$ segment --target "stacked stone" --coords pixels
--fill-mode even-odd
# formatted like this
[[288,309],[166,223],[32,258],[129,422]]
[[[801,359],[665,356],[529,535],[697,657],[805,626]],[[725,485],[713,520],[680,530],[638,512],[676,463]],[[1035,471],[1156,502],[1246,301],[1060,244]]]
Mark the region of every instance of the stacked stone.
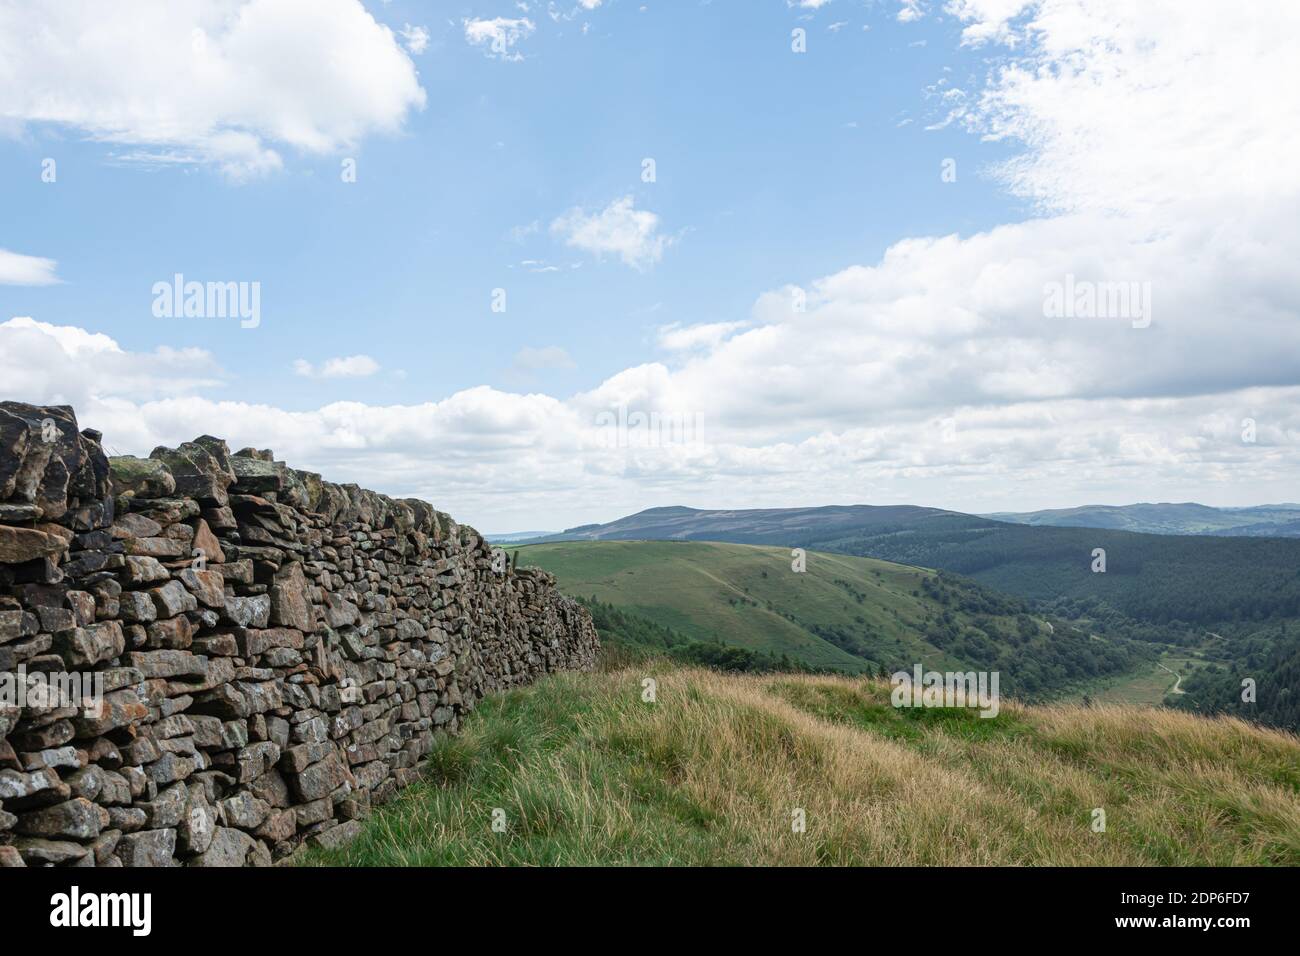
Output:
[[0,403],[0,673],[93,672],[102,682],[102,706],[96,711],[78,702],[0,704],[0,865],[271,865],[307,841],[333,847],[354,836],[364,815],[412,780],[437,731],[455,732],[480,697],[557,670],[591,668],[598,646],[587,611],[558,593],[549,574],[505,566],[476,532],[416,499],[398,500],[289,468],[267,451],[244,449],[232,455],[223,441],[207,436],[139,458],[105,458],[97,432],[79,431],[71,408]]

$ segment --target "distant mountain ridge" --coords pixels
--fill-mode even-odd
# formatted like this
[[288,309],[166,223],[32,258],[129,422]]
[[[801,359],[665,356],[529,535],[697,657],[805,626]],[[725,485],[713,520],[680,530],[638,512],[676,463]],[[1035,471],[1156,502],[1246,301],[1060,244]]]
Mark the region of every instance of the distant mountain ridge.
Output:
[[995,513],[982,516],[999,521],[1038,526],[1100,528],[1158,534],[1269,537],[1300,537],[1300,504],[1287,503],[1233,508],[1212,507],[1190,502],[1178,503],[1138,503],[1124,506],[1088,505],[1075,508],[1043,510],[1023,513]]
[[1120,506],[1096,505],[1018,513],[1004,512],[978,515],[922,506],[904,505],[877,506],[859,505],[761,509],[698,509],[681,506],[654,507],[610,522],[580,525],[557,533],[523,533],[489,537],[516,542],[553,542],[571,540],[721,540],[748,543],[774,543],[772,535],[781,534],[783,542],[804,533],[820,543],[831,532],[885,527],[892,523],[912,527],[918,522],[971,529],[999,523],[1049,527],[1088,528],[1168,535],[1207,535],[1223,537],[1300,537],[1300,503],[1285,503],[1229,508],[1189,503],[1138,503]]
[[882,531],[893,527],[904,528],[949,526],[966,528],[999,526],[999,522],[986,518],[938,509],[910,505],[888,506],[851,505],[799,508],[705,510],[679,506],[652,508],[608,523],[583,525],[540,539],[544,542],[576,540],[713,540],[740,543],[803,546],[867,529]]

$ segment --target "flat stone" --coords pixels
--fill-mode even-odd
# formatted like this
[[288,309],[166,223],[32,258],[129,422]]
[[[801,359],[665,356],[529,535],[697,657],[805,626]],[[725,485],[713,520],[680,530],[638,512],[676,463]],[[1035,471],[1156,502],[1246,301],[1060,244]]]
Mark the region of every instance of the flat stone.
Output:
[[181,613],[198,609],[197,600],[185,587],[180,581],[172,580],[157,588],[153,588],[148,592],[153,599],[158,616],[162,618],[169,618]]
[[184,783],[175,783],[162,790],[154,800],[138,804],[139,809],[144,810],[146,817],[146,825],[154,829],[160,829],[178,826],[182,821],[186,807],[189,802],[189,793]]
[[105,621],[82,628],[76,628],[55,634],[52,645],[53,650],[60,655],[69,666],[75,668],[88,666],[115,658],[122,654],[125,648],[125,640],[121,624],[116,621]]
[[66,549],[66,543],[59,537],[32,529],[0,524],[0,563],[11,564],[18,564],[46,557],[52,557],[60,554]]
[[170,753],[164,753],[160,758],[144,768],[149,778],[156,784],[160,786],[176,782],[187,778],[198,768],[198,762],[194,759]]
[[349,843],[357,837],[361,830],[363,823],[359,820],[351,820],[314,834],[309,841],[312,845],[328,850],[337,849]]
[[157,611],[152,597],[147,593],[136,591],[124,591],[119,598],[119,613],[124,620],[132,622],[148,623],[157,620]]
[[238,782],[243,783],[250,782],[274,767],[280,756],[280,748],[272,742],[263,741],[251,744],[240,750],[237,756]]
[[223,576],[219,570],[207,570],[201,571],[190,568],[181,571],[178,575],[179,580],[195,597],[197,601],[208,607],[222,609],[225,605],[224,582]]
[[117,845],[116,855],[127,867],[152,866],[170,866],[174,864],[174,856],[177,840],[177,833],[174,828],[146,830],[124,834]]
[[165,465],[160,461],[149,459],[140,459],[133,456],[115,456],[108,459],[114,496],[120,497],[163,498],[175,493],[176,488],[175,481]]
[[162,534],[163,526],[156,521],[141,514],[128,513],[119,516],[114,524],[110,527],[109,531],[113,538],[120,540],[127,540],[135,538],[152,538]]
[[335,752],[329,756],[306,768],[301,773],[289,775],[290,785],[301,800],[308,801],[324,798],[337,789],[347,780],[347,771]]
[[245,790],[235,795],[218,802],[218,813],[224,825],[248,831],[252,831],[262,824],[270,811],[270,807],[264,802]]
[[125,583],[132,584],[141,584],[167,580],[170,576],[168,570],[154,557],[130,555],[125,557],[124,578]]
[[28,865],[65,865],[81,860],[89,854],[89,849],[81,844],[67,841],[56,841],[38,837],[17,837],[14,842],[13,846]]
[[108,812],[87,799],[79,797],[68,801],[38,810],[26,812],[19,819],[16,830],[25,835],[49,838],[62,837],[85,841],[92,839],[110,824]]
[[188,617],[181,615],[175,617],[155,622],[149,625],[147,633],[147,642],[150,647],[183,650],[192,646],[194,629]]
[[295,835],[297,827],[296,813],[292,808],[271,812],[257,830],[255,835],[273,844],[280,843],[289,840]]
[[[219,564],[224,562],[225,557],[219,541],[204,518],[200,518],[195,520],[194,529],[194,534],[191,544],[193,556],[200,556],[208,563]],[[193,554],[197,550],[197,555]]]
[[176,450],[161,446],[151,451],[150,458],[164,463],[175,481],[175,490],[179,495],[197,500],[203,505],[220,507],[228,503],[227,489],[235,477],[229,463],[229,453],[224,442],[206,435],[193,442],[184,442]]
[[231,622],[241,627],[265,628],[269,622],[271,603],[268,595],[255,595],[244,597],[230,596],[226,598],[224,606],[224,615]]
[[24,773],[13,770],[0,770],[0,800],[7,801],[24,798],[43,791],[57,788],[61,783],[57,774],[52,770],[37,770],[30,773]]
[[35,635],[40,627],[40,621],[36,615],[26,611],[17,609],[0,610],[0,644],[20,638]]
[[304,632],[313,632],[316,627],[314,608],[311,599],[306,578],[299,562],[291,562],[276,572],[269,594],[271,602],[270,623]]
[[204,677],[207,671],[207,660],[188,651],[163,649],[143,652],[131,652],[125,655],[127,664],[139,670],[145,679],[158,678],[166,679],[185,676]]
[[135,538],[127,539],[124,543],[126,554],[134,556],[145,556],[157,559],[173,560],[189,556],[188,550],[183,542],[166,537],[154,537],[152,538]]
[[207,849],[189,864],[198,867],[240,867],[244,865],[247,857],[255,842],[253,838],[237,829],[217,826]]

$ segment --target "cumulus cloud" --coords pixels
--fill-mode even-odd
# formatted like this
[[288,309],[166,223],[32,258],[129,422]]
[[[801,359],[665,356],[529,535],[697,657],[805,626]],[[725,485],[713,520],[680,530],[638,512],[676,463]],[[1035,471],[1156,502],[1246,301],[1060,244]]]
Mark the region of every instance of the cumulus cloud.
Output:
[[[276,452],[297,463],[392,493],[422,495],[465,519],[496,528],[570,525],[661,504],[736,507],[912,502],[978,511],[1019,510],[1089,501],[1188,500],[1236,504],[1293,498],[1300,448],[1300,283],[1296,277],[1300,91],[1290,81],[1289,39],[1300,27],[1300,7],[1277,5],[1266,19],[1164,0],[1141,4],[1081,0],[971,1],[949,7],[962,21],[966,43],[1001,44],[987,88],[972,91],[961,120],[974,132],[1021,145],[1020,155],[1002,170],[1008,187],[1038,202],[1037,215],[972,234],[899,238],[879,259],[757,295],[750,314],[721,322],[664,325],[655,339],[674,359],[618,370],[589,391],[564,397],[474,387],[420,406],[335,404],[300,412],[216,400],[194,382],[216,375],[206,354],[134,355],[84,331],[0,325],[0,383],[16,397],[47,396],[73,388],[82,420],[134,451],[208,431]],[[570,211],[552,226],[573,247],[643,267],[663,254],[658,220],[625,197],[601,212]],[[1082,288],[1129,281],[1150,289],[1149,323],[1124,315],[1054,317],[1045,306],[1048,290],[1068,280]],[[699,423],[686,435],[638,432],[637,412]],[[95,348],[108,351],[124,379],[87,358]],[[1242,109],[1268,90],[1268,111]],[[1257,441],[1242,440],[1246,420],[1254,421]],[[599,421],[620,422],[613,443]]]
[[14,317],[0,324],[0,384],[6,398],[35,403],[66,403],[80,406],[91,402],[138,401],[163,396],[187,395],[222,384],[226,377],[212,355],[203,349],[161,347],[146,353],[125,351],[112,337],[71,326],[58,326],[24,317]]
[[59,281],[56,275],[56,262],[52,259],[16,253],[0,248],[0,284],[35,286],[55,284]]
[[660,261],[666,248],[673,243],[673,239],[660,233],[660,216],[647,210],[636,210],[633,196],[628,195],[613,201],[602,210],[590,213],[576,206],[554,220],[550,227],[552,233],[564,240],[567,245],[601,257],[608,254],[617,256],[626,264],[638,270],[644,270]]
[[292,364],[296,375],[305,377],[322,378],[357,378],[370,376],[378,372],[382,366],[374,359],[364,354],[352,355],[352,356],[331,358],[317,366],[303,359],[298,359]]
[[[397,495],[419,495],[479,526],[522,527],[530,517],[565,525],[673,502],[722,507],[859,502],[915,502],[990,511],[1014,504],[1035,507],[1072,500],[1113,500],[1141,497],[1199,498],[1226,503],[1286,497],[1300,459],[1300,386],[1252,387],[1212,394],[1157,398],[1047,399],[935,408],[904,398],[874,413],[841,393],[804,393],[783,380],[781,367],[755,367],[750,375],[767,383],[770,400],[758,408],[739,408],[724,401],[734,379],[706,389],[700,377],[652,363],[621,371],[591,390],[562,399],[538,393],[519,394],[481,386],[413,406],[338,402],[298,412],[249,401],[221,401],[203,394],[219,381],[210,356],[198,350],[131,353],[107,336],[20,319],[0,324],[0,398],[75,404],[82,425],[101,429],[114,452],[140,454],[208,432],[240,446],[270,447],[293,464]],[[666,422],[690,422],[688,430],[639,424],[636,415],[654,412]],[[1247,416],[1257,422],[1258,442],[1242,443],[1240,425]],[[621,423],[614,432],[600,426],[603,418]],[[520,473],[530,476],[527,488],[517,486]]]
[[94,0],[69,0],[59,3],[7,3],[0,6],[0,116],[25,124],[49,123],[82,131],[94,139],[133,147],[118,157],[154,162],[201,162],[215,165],[236,179],[281,168],[283,145],[313,154],[351,147],[367,134],[399,130],[409,111],[422,109],[426,100],[413,65],[390,29],[376,22],[359,0],[226,0],[205,4],[125,0],[113,9],[119,28],[105,29]]
[[508,61],[520,61],[524,58],[522,53],[514,49],[517,44],[535,31],[535,23],[526,17],[513,19],[498,17],[492,19],[474,18],[466,18],[462,22],[466,39],[471,45],[485,47],[487,56]]

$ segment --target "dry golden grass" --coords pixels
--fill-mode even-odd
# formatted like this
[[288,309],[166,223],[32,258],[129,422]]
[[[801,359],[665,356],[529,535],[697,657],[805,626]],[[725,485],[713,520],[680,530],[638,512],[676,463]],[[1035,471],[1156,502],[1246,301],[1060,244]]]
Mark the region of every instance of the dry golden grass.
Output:
[[[440,742],[427,783],[413,788],[371,820],[359,841],[339,852],[308,854],[307,863],[898,865],[1244,865],[1300,863],[1300,740],[1288,734],[1166,710],[1019,706],[1005,702],[999,716],[985,721],[969,712],[899,711],[889,706],[887,686],[866,680],[796,675],[741,676],[647,664],[613,673],[559,676],[485,704],[460,738]],[[656,677],[657,702],[643,703],[641,680]],[[490,815],[499,808],[508,824],[505,832],[492,832]],[[1093,830],[1094,808],[1105,810],[1105,832]],[[802,810],[805,830],[792,825]]]

